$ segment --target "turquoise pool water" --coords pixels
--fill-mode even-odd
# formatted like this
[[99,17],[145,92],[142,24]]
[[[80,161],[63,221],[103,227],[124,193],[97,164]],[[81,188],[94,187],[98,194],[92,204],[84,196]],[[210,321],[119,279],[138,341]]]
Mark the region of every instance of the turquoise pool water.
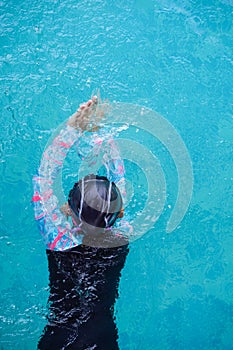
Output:
[[[32,194],[31,179],[38,165],[44,148],[54,129],[74,111],[78,104],[90,97],[92,90],[99,87],[103,96],[110,100],[138,104],[153,109],[162,115],[176,128],[186,145],[193,163],[194,181],[193,197],[187,214],[176,230],[169,234],[165,233],[166,224],[176,197],[177,181],[174,165],[168,153],[155,141],[147,139],[159,159],[166,175],[167,197],[164,211],[152,230],[132,244],[120,285],[120,297],[116,305],[116,315],[119,332],[119,342],[121,350],[216,349],[233,350],[233,309],[232,156],[233,129],[232,124],[232,0],[198,1],[178,0],[90,1],[56,0],[52,1],[4,0],[0,2],[1,20],[1,50],[0,59],[1,123],[0,240],[1,272],[0,295],[0,348],[6,350],[15,349],[30,350],[35,348],[46,321],[46,302],[48,295],[48,275],[45,251],[34,220],[30,200]],[[128,171],[133,180],[133,166],[128,165]],[[143,180],[143,173],[138,177]]]

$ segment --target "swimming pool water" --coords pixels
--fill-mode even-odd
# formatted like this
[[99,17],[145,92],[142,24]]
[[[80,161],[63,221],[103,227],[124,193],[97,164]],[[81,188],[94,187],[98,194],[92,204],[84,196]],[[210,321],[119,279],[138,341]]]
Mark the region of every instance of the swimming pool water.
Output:
[[[0,2],[1,20],[1,52],[0,57],[1,125],[0,238],[1,272],[0,295],[0,349],[34,349],[46,322],[46,303],[48,295],[48,275],[45,251],[34,220],[30,200],[32,194],[31,179],[37,168],[44,148],[54,129],[70,115],[81,102],[89,98],[93,90],[99,87],[103,97],[112,100],[138,104],[153,109],[168,119],[180,134],[187,147],[193,163],[194,181],[193,197],[187,214],[176,230],[169,235],[164,232],[177,192],[177,176],[170,156],[156,140],[147,139],[147,147],[151,146],[160,161],[165,173],[168,195],[164,211],[154,228],[131,246],[120,284],[120,297],[116,305],[116,316],[121,350],[182,349],[233,349],[233,302],[232,163],[232,145],[233,139],[232,114],[232,0],[195,1],[181,0],[88,1],[58,0],[27,1],[4,0]],[[133,179],[133,165],[128,164],[128,172]]]

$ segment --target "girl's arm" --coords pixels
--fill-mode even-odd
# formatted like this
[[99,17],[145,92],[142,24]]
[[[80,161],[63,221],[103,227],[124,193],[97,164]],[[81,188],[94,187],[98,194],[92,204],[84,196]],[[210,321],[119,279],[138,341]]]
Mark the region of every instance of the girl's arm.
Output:
[[66,250],[82,243],[82,236],[74,233],[70,224],[65,216],[60,210],[58,200],[53,191],[53,182],[62,168],[64,160],[69,150],[76,141],[80,139],[83,131],[89,128],[96,129],[95,124],[90,127],[89,122],[94,113],[94,109],[97,104],[97,99],[94,97],[85,104],[80,106],[79,110],[70,117],[65,128],[61,130],[58,136],[53,140],[52,144],[47,147],[43,154],[39,170],[37,175],[33,177],[33,182],[34,192],[32,200],[36,219],[47,249],[54,250]]

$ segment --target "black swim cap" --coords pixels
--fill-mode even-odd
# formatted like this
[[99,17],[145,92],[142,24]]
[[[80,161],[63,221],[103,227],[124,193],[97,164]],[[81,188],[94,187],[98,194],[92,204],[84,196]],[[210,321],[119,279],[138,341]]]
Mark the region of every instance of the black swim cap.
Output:
[[112,226],[116,220],[122,208],[122,198],[119,190],[114,182],[110,182],[106,177],[102,176],[97,176],[93,174],[86,176],[74,185],[73,189],[69,192],[68,202],[70,207],[79,220],[88,224],[92,226],[102,228],[106,228]]

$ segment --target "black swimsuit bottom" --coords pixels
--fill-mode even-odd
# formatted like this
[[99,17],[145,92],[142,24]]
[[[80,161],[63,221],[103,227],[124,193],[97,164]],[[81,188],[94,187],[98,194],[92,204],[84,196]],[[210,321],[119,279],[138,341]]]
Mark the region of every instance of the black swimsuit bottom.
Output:
[[72,350],[76,349],[79,350],[112,350],[119,349],[117,341],[118,336],[113,314],[115,301],[118,296],[118,287],[121,271],[124,265],[126,257],[128,253],[128,245],[112,248],[94,248],[83,245],[81,245],[68,251],[60,252],[47,250],[50,286],[49,307],[48,323],[38,344],[38,349],[49,350],[59,350],[63,349]]

